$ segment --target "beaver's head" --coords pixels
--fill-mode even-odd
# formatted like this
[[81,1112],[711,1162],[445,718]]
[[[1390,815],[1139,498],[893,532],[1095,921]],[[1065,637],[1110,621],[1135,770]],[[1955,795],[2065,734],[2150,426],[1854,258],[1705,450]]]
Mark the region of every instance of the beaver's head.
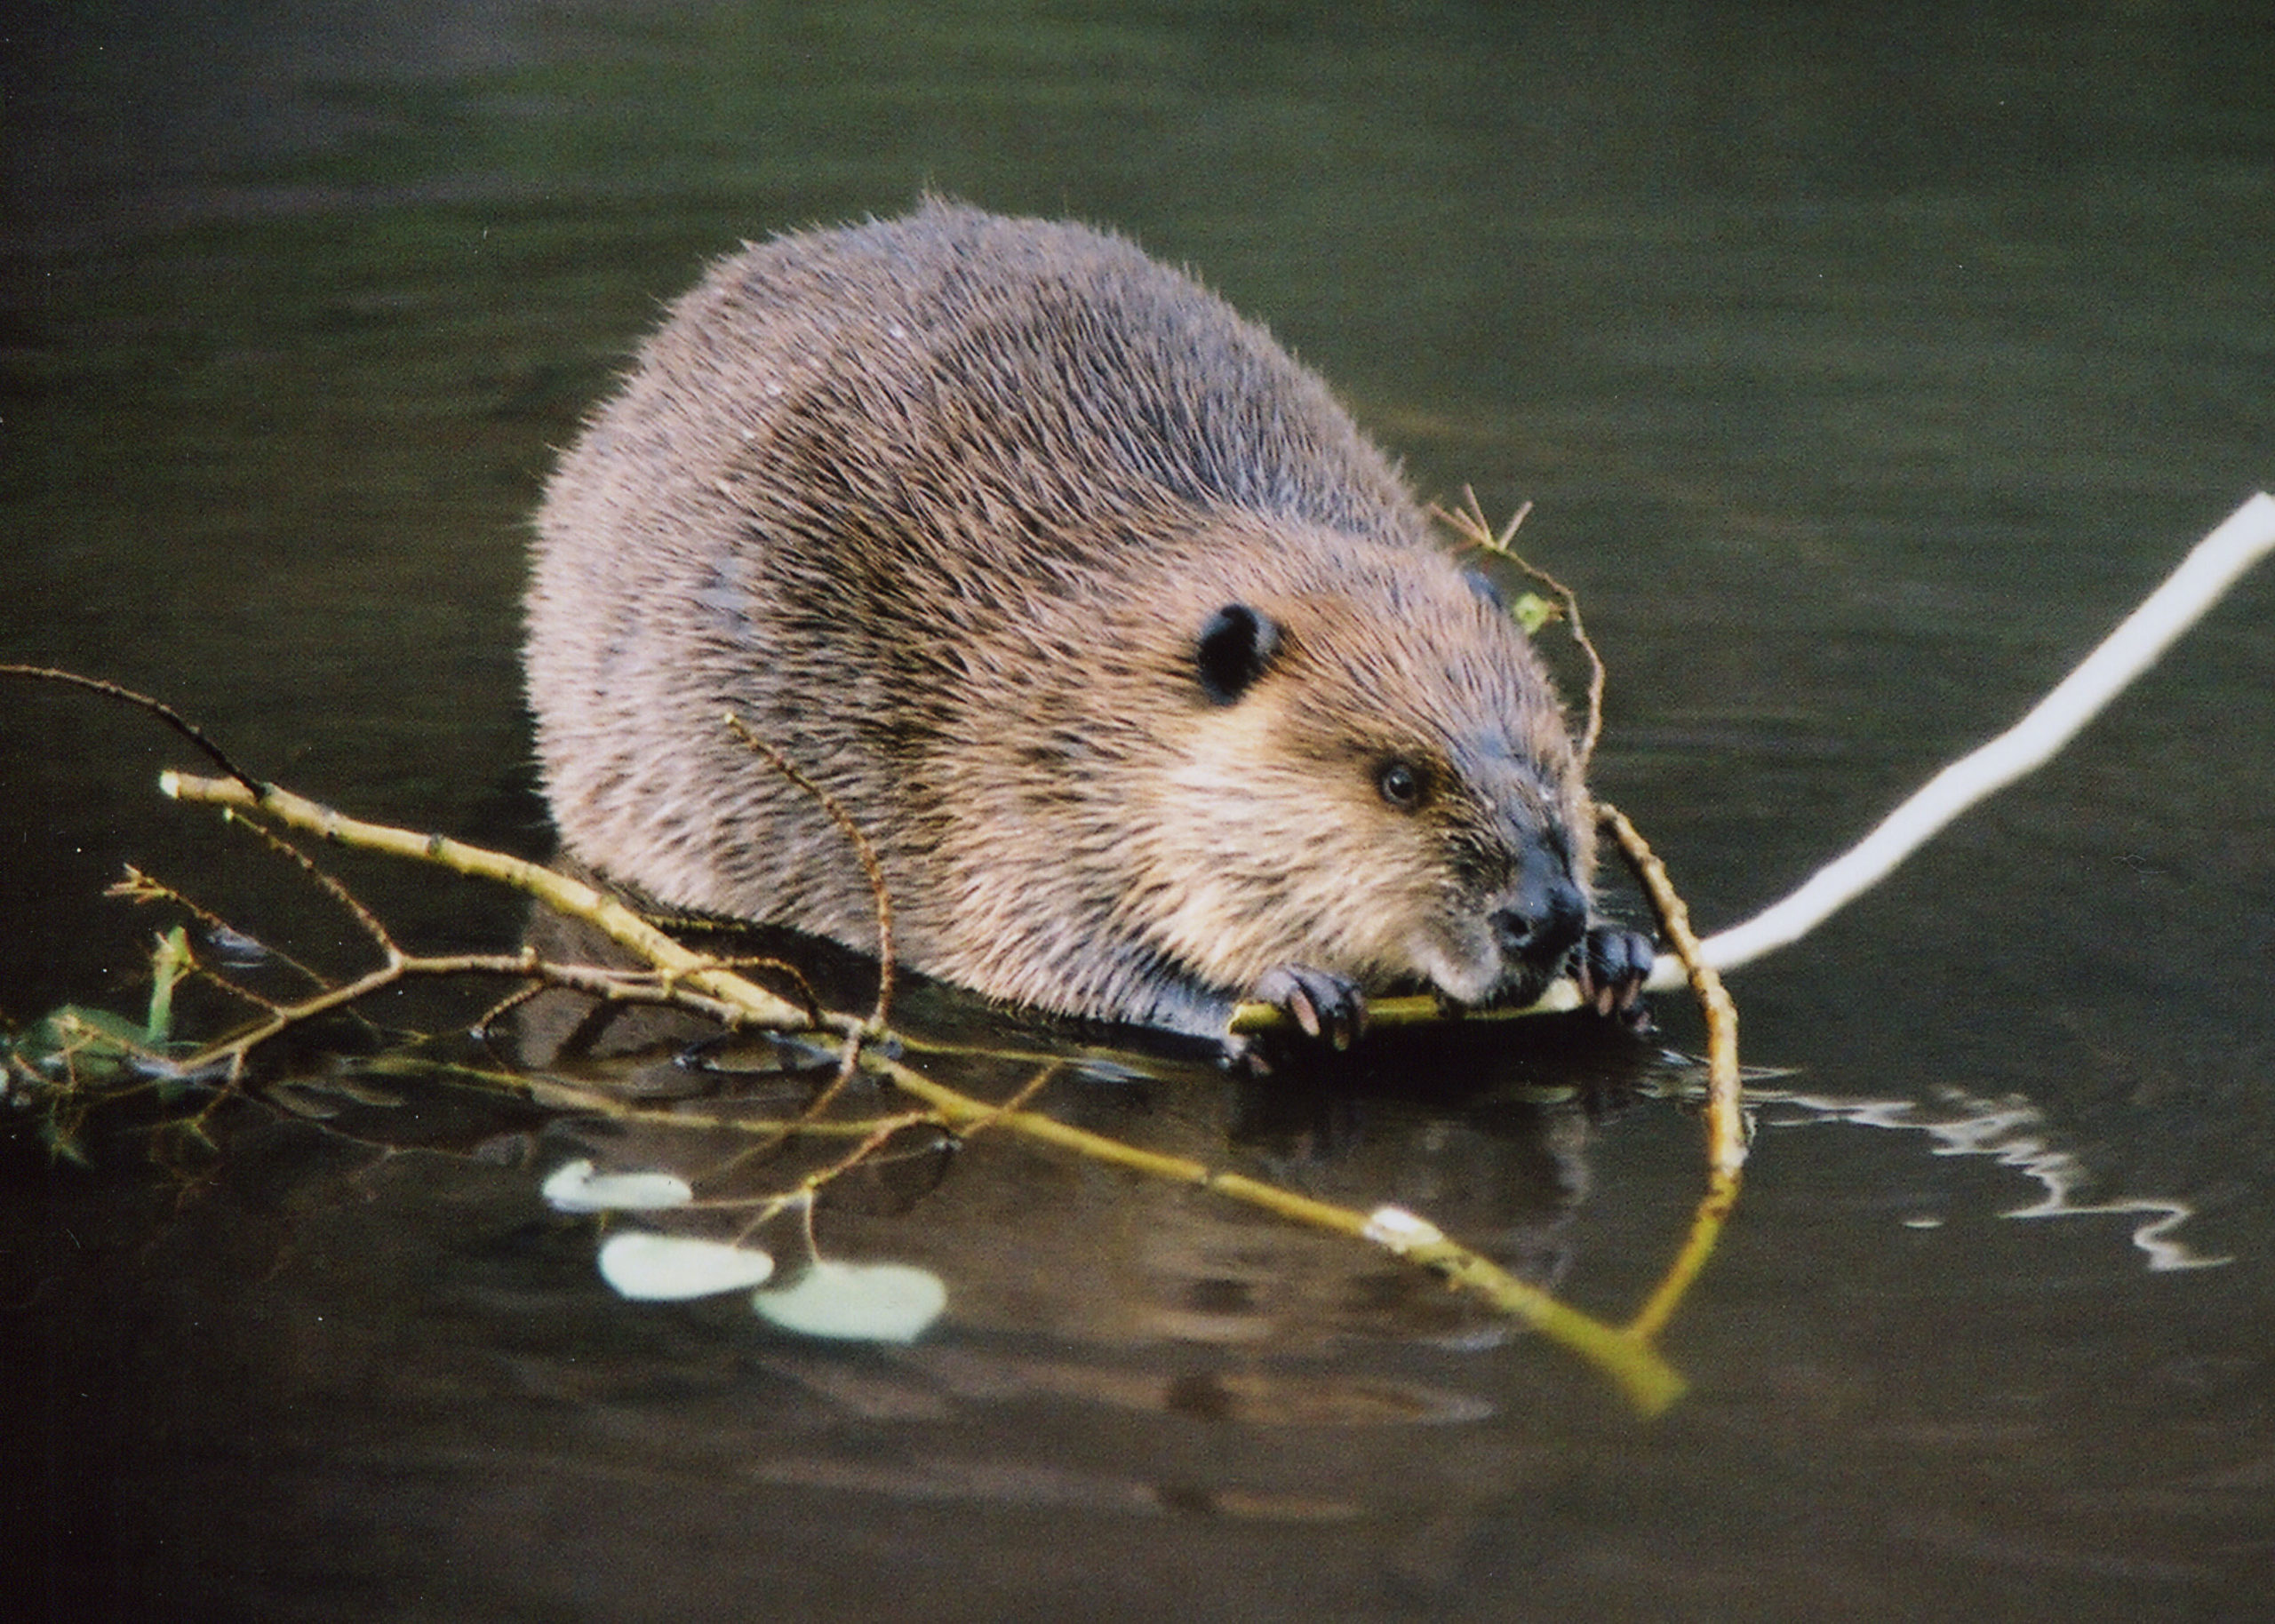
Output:
[[1586,932],[1594,852],[1586,799],[1560,703],[1535,651],[1488,585],[1425,549],[1376,547],[1340,537],[1332,546],[1297,546],[1244,575],[1243,590],[1205,609],[1188,603],[1182,638],[1155,641],[1177,697],[1169,752],[1122,822],[1135,873],[1125,921],[1167,957],[1213,984],[1242,990],[1279,965],[1300,965],[1344,975],[1371,990],[1420,983],[1463,1003],[1529,997],[1553,975]]

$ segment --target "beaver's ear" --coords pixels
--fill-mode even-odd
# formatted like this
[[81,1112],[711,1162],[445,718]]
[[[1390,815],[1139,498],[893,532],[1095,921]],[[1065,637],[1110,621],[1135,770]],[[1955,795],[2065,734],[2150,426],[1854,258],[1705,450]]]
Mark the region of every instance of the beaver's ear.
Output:
[[1268,667],[1281,641],[1278,625],[1245,604],[1231,603],[1215,611],[1202,625],[1196,647],[1196,671],[1202,691],[1214,705],[1228,705],[1236,702]]

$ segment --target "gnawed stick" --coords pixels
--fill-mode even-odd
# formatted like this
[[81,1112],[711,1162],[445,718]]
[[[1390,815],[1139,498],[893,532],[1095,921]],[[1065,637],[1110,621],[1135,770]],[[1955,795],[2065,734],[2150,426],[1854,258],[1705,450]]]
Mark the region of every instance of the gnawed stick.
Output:
[[[1960,815],[2048,760],[2216,602],[2237,579],[2275,547],[2275,497],[2256,494],[2194,547],[2167,579],[2026,715],[1998,736],[1941,770],[1849,851],[1824,867],[1790,896],[1753,918],[1707,938],[1701,945],[1703,960],[1716,969],[1734,969],[1798,939],[1872,886]],[[1660,991],[1682,984],[1680,966],[1670,964],[1656,969],[1647,986]]]

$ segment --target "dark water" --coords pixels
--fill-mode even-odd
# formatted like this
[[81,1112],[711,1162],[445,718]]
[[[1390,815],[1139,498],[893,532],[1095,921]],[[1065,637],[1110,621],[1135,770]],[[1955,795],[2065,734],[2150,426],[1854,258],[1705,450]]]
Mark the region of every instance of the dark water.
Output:
[[[0,36],[0,657],[54,660],[166,695],[259,772],[368,815],[542,851],[515,675],[522,528],[550,456],[659,304],[746,235],[905,207],[922,189],[1110,222],[1204,275],[1329,376],[1428,491],[1535,503],[1529,546],[1579,589],[1615,676],[1600,786],[1642,823],[1709,923],[1771,901],[1923,776],[2036,698],[2207,529],[2275,476],[2275,36],[2250,5],[1595,7],[1584,19],[1492,6],[387,6],[20,9]],[[0,1152],[10,1588],[73,1616],[342,1618],[2266,1618],[2275,1556],[2275,577],[2257,577],[2049,769],[1961,824],[1818,936],[1736,978],[1749,1061],[1777,1068],[1738,1222],[1666,1341],[1694,1392],[1647,1424],[1574,1363],[1338,1248],[1241,1212],[984,1139],[912,1217],[848,1211],[824,1237],[844,1254],[924,1261],[951,1282],[949,1318],[913,1349],[843,1349],[770,1333],[739,1310],[632,1308],[594,1278],[590,1232],[535,1200],[563,1134],[458,1101],[420,1104],[384,1157],[348,1133],[231,1117],[217,1161],[97,1131],[93,1169],[50,1168],[20,1118]],[[1697,1186],[1696,1123],[1664,1098],[1599,1116],[1536,1103],[1581,1056],[1388,1058],[1376,1078],[1321,1102],[1248,1098],[1207,1071],[1063,1084],[1054,1111],[1353,1200],[1403,1199],[1615,1315],[1656,1275]],[[0,1014],[23,1023],[66,998],[128,1008],[156,913],[100,896],[125,861],[337,951],[353,933],[249,846],[153,793],[178,744],[92,700],[0,688]],[[435,950],[512,941],[512,905],[375,865],[353,875],[405,938]]]

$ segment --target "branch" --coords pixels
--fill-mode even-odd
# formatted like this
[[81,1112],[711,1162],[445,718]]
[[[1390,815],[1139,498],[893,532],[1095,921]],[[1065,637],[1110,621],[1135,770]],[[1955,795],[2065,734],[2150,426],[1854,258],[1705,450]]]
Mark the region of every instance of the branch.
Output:
[[[1145,1151],[1012,1105],[989,1104],[942,1085],[873,1049],[863,1049],[859,1064],[927,1105],[954,1130],[1001,1129],[1115,1165],[1197,1187],[1329,1231],[1362,1238],[1433,1273],[1599,1365],[1644,1413],[1656,1414],[1677,1400],[1688,1385],[1641,1334],[1607,1325],[1524,1282],[1402,1209],[1385,1207],[1369,1214],[1329,1204],[1189,1159]],[[523,861],[450,840],[359,821],[271,785],[253,792],[239,783],[167,773],[160,780],[164,793],[182,801],[217,805],[233,815],[253,811],[338,843],[430,863],[521,888],[558,911],[592,924],[656,967],[676,989],[690,989],[726,1007],[727,1024],[781,1030],[810,1030],[802,1011],[687,949],[595,888]],[[403,973],[398,963],[354,984],[363,993]],[[336,1007],[338,992],[309,1000],[308,1007]],[[837,1015],[828,1024],[858,1030],[860,1022]]]
[[[2256,493],[2195,547],[2173,574],[2063,681],[2010,729],[1939,772],[1848,853],[1822,869],[1795,892],[1750,920],[1712,935],[1702,944],[1704,961],[1719,969],[1733,969],[1797,940],[1881,879],[1960,814],[2048,761],[2207,611],[2241,575],[2275,547],[2275,497]],[[1662,964],[1646,985],[1664,991],[1682,983],[1680,965]]]
[[587,922],[680,984],[734,1007],[743,1026],[776,1031],[807,1031],[812,1026],[804,1011],[676,942],[620,903],[591,887],[540,865],[450,839],[367,823],[269,784],[255,792],[241,782],[193,776],[170,771],[160,775],[161,792],[184,802],[218,806],[230,813],[256,812],[339,844],[434,864],[462,874],[505,884],[536,897],[555,910]]
[[1529,499],[1522,504],[1500,532],[1496,533],[1487,521],[1473,487],[1464,485],[1464,507],[1453,511],[1433,502],[1426,510],[1457,533],[1465,544],[1504,559],[1555,593],[1561,602],[1572,639],[1585,658],[1589,668],[1587,720],[1576,752],[1579,771],[1585,777],[1600,737],[1607,673],[1603,660],[1585,628],[1576,592],[1514,551],[1513,537],[1534,507]]
[[1708,1095],[1705,1117],[1708,1142],[1708,1184],[1685,1241],[1664,1278],[1623,1332],[1647,1343],[1663,1330],[1711,1254],[1738,1198],[1747,1146],[1736,1039],[1737,1017],[1735,1005],[1704,954],[1689,922],[1687,906],[1674,889],[1663,864],[1626,816],[1607,803],[1598,802],[1597,812],[1653,903],[1664,937],[1685,969],[1702,1011],[1708,1036]]
[[152,714],[193,744],[224,774],[248,791],[258,792],[259,784],[239,768],[202,729],[160,700],[108,681],[57,668],[11,663],[0,665],[0,674],[57,682],[117,699]]

